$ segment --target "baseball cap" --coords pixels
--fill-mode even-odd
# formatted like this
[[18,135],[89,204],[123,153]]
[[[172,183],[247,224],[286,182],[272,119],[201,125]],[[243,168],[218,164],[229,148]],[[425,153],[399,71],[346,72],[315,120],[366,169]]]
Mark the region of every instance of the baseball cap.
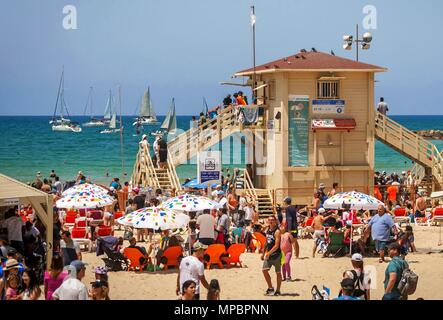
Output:
[[319,214],[322,214],[326,212],[327,211],[323,208],[319,208],[318,211]]
[[132,192],[137,193],[139,193],[139,188],[138,187],[134,187],[133,189],[132,187]]
[[146,136],[148,135],[144,134],[142,135],[142,139],[144,139],[148,137]]
[[285,197],[283,201],[285,201],[283,202],[288,204],[292,202],[292,199],[289,197]]
[[353,253],[351,260],[353,261],[362,262],[363,260],[363,256],[361,254],[357,253],[355,253],[354,255]]
[[86,268],[86,264],[87,266],[88,264],[83,262],[79,260],[75,260],[73,261],[69,264],[75,268],[77,272],[81,271],[81,270]]
[[342,280],[340,284],[343,289],[353,289],[354,287],[354,280],[352,279],[346,278]]
[[319,185],[319,189],[321,189],[325,188],[325,184],[324,183],[320,183]]
[[201,243],[201,242],[198,241],[194,243],[193,248],[195,250],[204,250],[208,248],[208,246]]
[[91,282],[93,288],[99,288],[103,286],[105,287],[109,287],[108,282],[103,280],[97,280],[93,282]]
[[224,191],[220,190],[217,192],[217,195],[224,195]]

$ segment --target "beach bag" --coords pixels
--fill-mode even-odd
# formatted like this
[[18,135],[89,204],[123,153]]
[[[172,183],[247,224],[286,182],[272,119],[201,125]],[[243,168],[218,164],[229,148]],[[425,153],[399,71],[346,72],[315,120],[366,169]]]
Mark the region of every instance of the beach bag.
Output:
[[397,288],[402,296],[407,295],[411,295],[415,293],[417,287],[418,279],[418,275],[416,274],[411,270],[407,267],[403,270],[402,276]]

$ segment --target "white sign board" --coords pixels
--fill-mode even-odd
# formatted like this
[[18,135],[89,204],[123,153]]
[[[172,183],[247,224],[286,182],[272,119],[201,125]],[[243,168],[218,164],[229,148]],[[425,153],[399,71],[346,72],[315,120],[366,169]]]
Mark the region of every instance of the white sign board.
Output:
[[313,100],[312,103],[312,112],[315,114],[343,114],[345,111],[345,101],[343,100]]
[[221,151],[203,151],[198,154],[197,160],[198,162],[198,170],[197,175],[198,183],[221,183]]
[[6,206],[16,206],[20,204],[20,199],[18,198],[12,198],[10,199],[4,199],[3,201],[3,205]]

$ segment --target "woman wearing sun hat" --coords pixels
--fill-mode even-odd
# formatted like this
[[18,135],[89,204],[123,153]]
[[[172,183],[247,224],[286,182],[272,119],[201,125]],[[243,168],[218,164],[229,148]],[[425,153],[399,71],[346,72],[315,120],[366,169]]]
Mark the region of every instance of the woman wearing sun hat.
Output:
[[8,259],[5,264],[5,265],[3,269],[3,276],[0,280],[0,300],[5,300],[6,298],[6,294],[5,296],[6,290],[6,279],[10,276],[8,275],[14,274],[19,275],[21,266],[16,259]]

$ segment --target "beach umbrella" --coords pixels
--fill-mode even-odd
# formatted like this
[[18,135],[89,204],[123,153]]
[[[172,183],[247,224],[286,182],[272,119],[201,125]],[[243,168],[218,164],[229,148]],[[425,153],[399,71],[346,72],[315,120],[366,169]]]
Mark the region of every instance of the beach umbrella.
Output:
[[159,207],[149,207],[140,209],[122,217],[116,220],[117,223],[122,224],[127,226],[131,226],[135,228],[161,230],[167,230],[178,229],[186,227],[189,221],[189,216],[184,214],[175,212],[175,211]]
[[345,192],[339,193],[326,200],[322,206],[326,209],[343,209],[343,204],[350,205],[350,209],[361,210],[377,210],[380,205],[384,205],[384,203],[373,197],[369,195],[354,191],[349,192]]
[[185,194],[170,199],[162,203],[162,207],[167,209],[187,212],[196,211],[201,211],[206,209],[210,209],[219,208],[219,203],[210,199],[206,197],[187,194]]
[[206,184],[202,183],[199,184],[197,178],[195,178],[191,180],[190,181],[183,185],[183,187],[187,188],[200,189],[205,189],[209,187]]
[[116,200],[114,198],[106,194],[98,194],[91,192],[87,191],[83,191],[75,194],[69,194],[63,197],[56,202],[57,208],[74,209],[83,209],[98,208],[113,204],[112,203]]
[[[350,210],[377,210],[380,205],[384,206],[384,203],[373,197],[369,195],[354,191],[349,192],[345,192],[339,193],[326,200],[322,206],[326,209],[343,209],[343,205],[346,205],[350,207]],[[352,254],[353,228],[351,220],[350,224],[351,230],[350,253]]]
[[108,190],[100,186],[92,184],[86,183],[85,184],[81,184],[75,185],[74,186],[70,188],[65,190],[62,194],[62,196],[77,194],[84,192],[88,192],[92,194],[107,194]]

